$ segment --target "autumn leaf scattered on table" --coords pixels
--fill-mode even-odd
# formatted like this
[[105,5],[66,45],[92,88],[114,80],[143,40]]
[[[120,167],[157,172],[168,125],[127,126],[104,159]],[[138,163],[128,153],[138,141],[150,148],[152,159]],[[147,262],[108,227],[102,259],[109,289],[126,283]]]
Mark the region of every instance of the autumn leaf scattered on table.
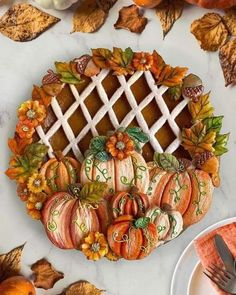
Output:
[[19,3],[13,5],[0,19],[0,31],[2,34],[15,41],[19,41],[21,42],[33,40],[50,27],[56,23],[60,21],[60,19],[50,15],[40,10],[29,4],[25,3]]
[[156,13],[160,20],[163,31],[163,36],[164,38],[171,29],[175,22],[181,17],[182,13],[185,3],[183,0],[174,0],[176,1],[170,0],[163,0],[160,5],[158,5],[156,9]]
[[219,49],[226,41],[229,33],[224,23],[222,18],[219,14],[215,13],[208,13],[203,16],[203,17],[199,19],[194,21],[191,25],[191,32],[196,38],[200,44],[201,48],[205,50],[211,51],[215,51]]
[[104,294],[104,290],[100,290],[95,286],[87,281],[80,281],[78,282],[73,284],[66,289],[61,295],[100,295]]
[[194,122],[198,121],[196,120],[201,120],[209,117],[212,116],[214,109],[211,104],[210,99],[210,93],[207,93],[207,94],[200,96],[197,102],[190,101],[188,105],[189,111],[191,115]]
[[229,9],[223,17],[223,20],[229,32],[232,36],[236,36],[236,9]]
[[139,10],[138,6],[134,5],[129,5],[131,6],[123,7],[119,12],[119,16],[117,21],[114,26],[117,29],[125,29],[135,33],[141,33],[145,28],[148,21],[147,18],[143,17]]
[[226,87],[231,84],[235,84],[236,82],[236,39],[231,39],[233,40],[228,41],[225,45],[221,47],[219,54],[220,61],[224,76],[225,80],[225,85]]
[[184,128],[182,132],[182,144],[185,149],[191,154],[201,153],[204,152],[208,151],[210,152],[214,152],[214,148],[213,146],[215,142],[216,134],[216,132],[212,131],[207,131],[205,125],[201,122],[199,122],[190,128]]
[[1,282],[10,277],[14,276],[19,275],[21,267],[21,258],[23,249],[25,245],[25,244],[15,248],[6,254],[4,254],[0,255],[0,282]]
[[97,31],[104,23],[108,15],[109,11],[110,8],[114,5],[116,1],[112,0],[102,0],[98,1],[92,0],[84,0],[74,13],[73,18],[73,31],[71,32],[76,32],[91,33]]
[[53,288],[54,284],[59,280],[64,278],[64,274],[62,272],[58,272],[46,259],[42,259],[38,261],[31,266],[31,270],[33,271],[35,276],[34,281],[34,285],[38,288],[42,288],[46,290]]

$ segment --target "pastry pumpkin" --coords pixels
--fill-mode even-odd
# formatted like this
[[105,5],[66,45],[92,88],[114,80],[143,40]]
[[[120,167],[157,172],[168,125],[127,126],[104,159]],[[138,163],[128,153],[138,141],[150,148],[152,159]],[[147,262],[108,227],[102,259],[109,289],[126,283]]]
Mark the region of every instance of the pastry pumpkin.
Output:
[[187,0],[185,1],[191,4],[195,4],[201,7],[208,8],[213,9],[211,8],[216,8],[223,9],[230,8],[236,5],[236,0]]
[[24,277],[22,276],[14,276],[5,280],[1,283],[0,284],[0,294],[3,295],[36,295],[35,289],[32,283]]

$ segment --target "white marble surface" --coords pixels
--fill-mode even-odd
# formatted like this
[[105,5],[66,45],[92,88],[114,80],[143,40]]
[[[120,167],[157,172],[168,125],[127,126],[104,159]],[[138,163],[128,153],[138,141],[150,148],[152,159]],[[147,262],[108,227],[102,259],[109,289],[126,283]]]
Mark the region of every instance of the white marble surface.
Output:
[[[15,43],[0,34],[0,132],[1,136],[0,145],[0,241],[0,253],[6,252],[12,248],[27,241],[23,256],[24,274],[30,274],[29,266],[38,259],[46,256],[57,268],[65,273],[65,279],[57,283],[52,291],[38,291],[38,295],[48,294],[53,295],[59,294],[64,287],[71,283],[80,279],[89,280],[101,288],[107,290],[107,295],[150,295],[154,294],[165,295],[169,294],[170,283],[174,267],[179,256],[185,247],[197,233],[209,225],[224,218],[236,215],[235,197],[236,185],[235,177],[236,165],[235,147],[236,143],[235,113],[236,109],[236,87],[225,88],[217,54],[203,52],[189,31],[189,27],[192,21],[204,14],[205,10],[192,7],[185,10],[182,17],[176,24],[164,41],[163,41],[159,22],[156,17],[154,11],[146,11],[145,15],[149,18],[149,23],[144,31],[140,36],[126,31],[117,31],[112,27],[117,18],[118,9],[131,1],[119,0],[112,10],[106,23],[96,34],[82,34],[78,33],[70,34],[72,23],[72,9],[62,12],[50,11],[55,15],[62,17],[62,21],[33,41],[26,43]],[[231,131],[231,135],[229,144],[230,152],[222,158],[221,166],[222,184],[221,188],[215,191],[213,205],[207,217],[201,222],[184,233],[181,237],[156,251],[145,260],[133,262],[120,261],[114,264],[104,259],[98,263],[88,262],[81,253],[74,251],[61,251],[52,246],[48,240],[40,223],[32,221],[24,212],[24,205],[16,196],[14,183],[9,181],[3,173],[8,166],[9,151],[7,145],[7,138],[12,135],[15,128],[16,118],[16,109],[19,104],[30,97],[31,85],[39,83],[42,76],[48,68],[53,66],[53,60],[68,60],[87,52],[91,48],[112,46],[125,47],[130,46],[135,50],[146,50],[151,51],[156,48],[170,64],[187,66],[195,73],[201,76],[207,88],[212,90],[212,98],[215,108],[215,114],[225,114],[223,132]],[[6,11],[9,5],[3,3],[0,7],[0,14]]]

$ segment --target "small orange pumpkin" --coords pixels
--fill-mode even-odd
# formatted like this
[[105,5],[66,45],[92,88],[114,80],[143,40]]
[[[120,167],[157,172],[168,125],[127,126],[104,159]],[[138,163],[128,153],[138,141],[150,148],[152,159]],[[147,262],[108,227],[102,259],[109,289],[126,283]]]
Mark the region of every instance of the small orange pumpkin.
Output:
[[116,218],[113,224],[108,227],[107,236],[108,242],[110,247],[115,254],[119,257],[123,257],[124,259],[131,260],[141,259],[149,255],[156,247],[158,243],[158,236],[156,226],[155,224],[151,222],[149,217],[141,217],[136,219],[131,215],[123,215]]
[[15,276],[7,279],[0,283],[0,294],[3,295],[36,295],[36,292],[34,287],[32,283],[24,277],[22,276]]
[[137,4],[139,6],[146,8],[153,8],[160,4],[163,1],[161,0],[134,0],[135,4]]
[[213,9],[211,8],[217,8],[221,9],[232,8],[230,7],[236,6],[236,0],[187,0],[185,1],[191,4],[195,4],[201,7]]
[[67,191],[68,186],[77,182],[78,181],[79,169],[80,165],[79,162],[71,157],[64,157],[62,153],[60,152],[55,152],[56,157],[49,160],[43,165],[40,171],[40,174],[44,176],[47,182],[47,185],[45,191],[47,194],[51,194],[58,191]]
[[111,206],[113,214],[113,217],[116,218],[119,216],[124,215],[132,215],[135,217],[141,217],[149,207],[149,200],[147,195],[143,193],[139,193],[138,189],[136,187],[132,187],[130,191],[131,192],[118,192],[112,197],[111,202]]

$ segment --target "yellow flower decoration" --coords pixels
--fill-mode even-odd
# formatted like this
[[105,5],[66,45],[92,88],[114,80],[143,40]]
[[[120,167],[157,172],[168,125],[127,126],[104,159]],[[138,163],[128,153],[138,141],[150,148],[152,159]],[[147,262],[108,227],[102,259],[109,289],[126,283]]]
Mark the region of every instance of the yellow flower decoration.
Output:
[[18,110],[18,116],[20,121],[29,120],[35,128],[37,126],[45,119],[46,115],[46,111],[45,106],[40,104],[39,101],[35,100],[28,100],[22,104]]
[[26,208],[28,213],[32,218],[37,220],[41,219],[41,211],[43,207],[43,205],[47,198],[47,196],[46,194],[41,192],[42,193],[34,194],[30,194],[30,198],[29,196],[27,203],[26,201]]
[[43,175],[36,173],[35,173],[29,178],[27,186],[30,192],[34,193],[36,194],[41,192],[45,189],[46,185],[46,181]]
[[89,260],[93,260],[96,261],[103,257],[108,253],[109,249],[107,241],[105,237],[102,233],[96,232],[91,232],[85,239],[83,244],[81,245],[81,249],[82,251]]
[[109,250],[105,257],[109,260],[112,261],[117,261],[121,258],[120,257],[116,255],[113,251],[109,249]]

